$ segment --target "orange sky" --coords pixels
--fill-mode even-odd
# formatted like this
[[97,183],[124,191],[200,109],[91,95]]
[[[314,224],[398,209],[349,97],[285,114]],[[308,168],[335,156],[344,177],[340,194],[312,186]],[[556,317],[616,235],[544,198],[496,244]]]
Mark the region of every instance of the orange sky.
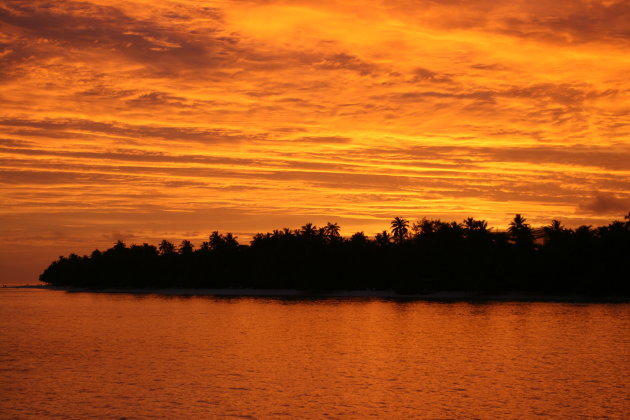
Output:
[[72,1],[4,0],[0,6],[0,271],[3,279],[32,280],[57,255],[108,247],[118,238],[133,243],[188,239],[198,244],[213,230],[232,231],[245,240],[254,232],[313,223],[339,222],[345,235],[361,229],[370,234],[385,228],[394,216],[459,220],[469,216],[488,220],[491,226],[504,227],[517,211],[537,226],[558,217],[570,226],[607,223],[630,212],[630,4],[626,1],[530,0],[497,2],[493,0],[281,1],[114,0]]

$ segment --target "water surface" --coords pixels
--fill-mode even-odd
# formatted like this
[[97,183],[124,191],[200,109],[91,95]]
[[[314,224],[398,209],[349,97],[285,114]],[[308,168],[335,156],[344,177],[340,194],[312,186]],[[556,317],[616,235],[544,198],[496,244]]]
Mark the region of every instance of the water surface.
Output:
[[559,418],[599,417],[624,418],[630,414],[629,374],[630,370],[630,304],[494,303],[489,304],[408,302],[350,299],[307,301],[241,298],[170,297],[52,291],[6,288],[0,291],[0,418],[214,418],[370,418],[530,418],[538,415]]

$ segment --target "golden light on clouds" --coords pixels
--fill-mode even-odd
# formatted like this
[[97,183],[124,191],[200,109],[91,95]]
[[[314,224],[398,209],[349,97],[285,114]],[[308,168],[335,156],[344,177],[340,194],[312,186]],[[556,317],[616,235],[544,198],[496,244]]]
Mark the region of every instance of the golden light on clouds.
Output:
[[626,1],[382,1],[166,1],[5,1],[0,6],[0,152],[2,271],[15,275],[18,265],[35,258],[29,276],[58,255],[105,246],[119,238],[137,242],[187,238],[197,242],[214,229],[233,231],[243,239],[258,231],[313,222],[339,221],[346,235],[360,229],[369,234],[386,227],[391,217],[461,219],[470,216],[487,219],[493,226],[504,226],[514,213],[524,213],[534,225],[560,218],[568,225],[604,223],[630,211],[630,6]]

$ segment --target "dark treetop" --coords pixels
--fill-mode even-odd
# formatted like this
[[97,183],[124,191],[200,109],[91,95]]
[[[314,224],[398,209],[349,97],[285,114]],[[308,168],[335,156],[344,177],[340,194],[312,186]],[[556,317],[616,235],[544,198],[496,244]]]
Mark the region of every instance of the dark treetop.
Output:
[[504,292],[515,291],[592,295],[630,296],[630,213],[623,220],[599,227],[582,226],[576,229],[567,229],[557,220],[542,228],[532,229],[521,215],[516,215],[506,232],[490,229],[485,221],[469,218],[460,223],[424,219],[413,224],[397,216],[391,223],[391,228],[369,238],[360,231],[345,239],[340,234],[340,228],[335,222],[319,228],[309,223],[294,231],[288,228],[254,236],[249,245],[240,245],[232,234],[211,233],[209,240],[196,249],[185,239],[178,247],[164,239],[157,247],[148,244],[127,246],[120,241],[104,252],[95,249],[90,256],[71,255],[54,261],[39,277],[47,284],[96,288],[287,288],[309,290],[393,290],[404,293],[418,293],[436,291]]

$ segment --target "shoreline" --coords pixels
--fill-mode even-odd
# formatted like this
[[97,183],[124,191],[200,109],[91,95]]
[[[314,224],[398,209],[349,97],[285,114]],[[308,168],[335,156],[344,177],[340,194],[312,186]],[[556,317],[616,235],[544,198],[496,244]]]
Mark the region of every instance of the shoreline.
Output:
[[268,298],[291,299],[369,299],[450,302],[547,302],[570,303],[630,303],[630,297],[610,296],[559,295],[516,292],[499,293],[495,294],[457,291],[440,291],[421,293],[400,294],[394,291],[380,290],[340,290],[328,291],[285,289],[185,289],[171,288],[123,289],[112,288],[94,289],[69,286],[34,285],[25,285],[21,286],[6,286],[6,289],[34,289],[64,291],[70,293],[94,293],[144,295],[173,296],[191,297],[196,296],[204,296],[220,298]]

